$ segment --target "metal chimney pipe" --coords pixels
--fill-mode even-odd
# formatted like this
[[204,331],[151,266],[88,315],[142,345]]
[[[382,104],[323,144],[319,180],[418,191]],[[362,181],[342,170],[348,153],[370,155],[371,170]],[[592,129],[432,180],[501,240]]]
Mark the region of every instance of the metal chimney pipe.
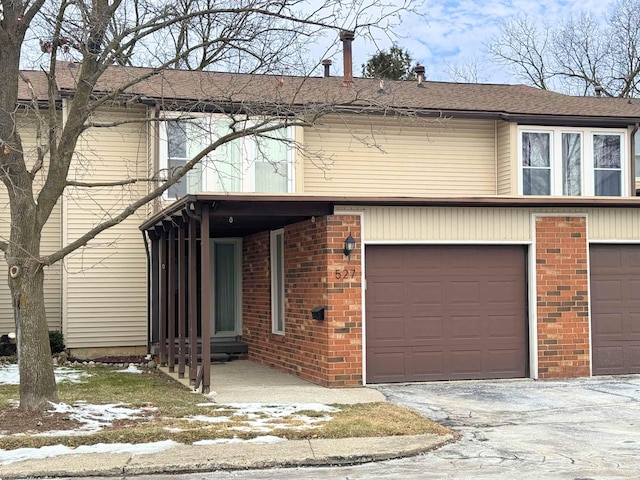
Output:
[[348,87],[353,83],[353,72],[352,49],[352,42],[355,37],[354,31],[342,30],[340,33],[340,39],[343,43],[343,72],[344,70],[343,86]]
[[418,86],[422,86],[423,83],[425,79],[425,68],[423,65],[417,64],[414,68],[413,70],[416,74]]
[[323,59],[322,62],[321,62],[324,67],[324,77],[330,77],[330,67],[332,64],[332,60],[330,59]]

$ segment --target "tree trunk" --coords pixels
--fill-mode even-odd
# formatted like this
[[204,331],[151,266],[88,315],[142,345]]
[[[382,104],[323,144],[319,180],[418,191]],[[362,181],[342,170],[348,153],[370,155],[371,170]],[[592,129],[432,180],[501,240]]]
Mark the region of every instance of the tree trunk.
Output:
[[37,221],[37,208],[34,200],[28,175],[14,175],[15,187],[9,190],[11,214],[11,228],[9,248],[6,257],[9,269],[9,285],[12,296],[16,328],[20,379],[20,410],[41,410],[47,407],[47,402],[57,401],[57,394],[49,341],[44,299],[44,276],[43,265],[40,258],[41,227]]
[[57,394],[45,312],[43,282],[44,284],[44,272],[41,264],[32,264],[24,268],[17,288],[12,284],[11,292],[14,300],[14,310],[17,326],[20,384],[20,410],[41,410],[47,407],[47,403],[57,401]]

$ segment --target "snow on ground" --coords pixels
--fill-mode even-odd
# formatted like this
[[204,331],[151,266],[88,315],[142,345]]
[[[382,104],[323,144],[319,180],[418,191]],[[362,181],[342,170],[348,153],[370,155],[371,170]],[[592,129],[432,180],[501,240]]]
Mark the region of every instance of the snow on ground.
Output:
[[[245,425],[229,427],[230,429],[247,432],[256,432],[267,433],[277,429],[289,429],[302,430],[317,427],[319,423],[331,420],[331,415],[309,416],[299,412],[335,413],[340,409],[317,403],[303,403],[290,405],[276,404],[247,403],[227,404],[216,404],[204,403],[199,406],[218,406],[213,411],[233,412],[228,416],[218,416],[210,417],[202,415],[188,417],[188,420],[206,423],[218,423],[236,420],[232,417],[246,417]],[[290,416],[297,425],[276,421]]]
[[[62,383],[60,382],[80,383],[84,382],[84,380],[92,375],[88,373],[80,370],[67,367],[56,367],[54,371],[57,383]],[[7,365],[0,366],[0,384],[13,385],[19,385],[19,373],[17,364],[9,364]]]
[[139,374],[144,372],[138,368],[135,364],[129,364],[129,365],[126,369],[120,370],[118,370],[118,372],[125,373],[130,373]]
[[268,436],[262,436],[256,437],[252,439],[245,440],[235,437],[231,439],[225,439],[203,440],[193,442],[193,445],[211,445],[216,444],[239,443],[276,443],[286,441],[286,439],[279,437],[267,435]]
[[[105,444],[88,445],[75,448],[68,447],[61,445],[56,445],[37,448],[24,448],[12,450],[4,450],[0,449],[0,466],[22,461],[35,460],[73,454],[85,454],[108,453],[116,454],[121,453],[128,453],[134,455],[140,455],[158,453],[181,444],[171,440],[166,440],[151,443],[133,444],[127,443]],[[283,438],[272,436],[263,436],[247,440],[236,438],[227,439],[205,440],[194,442],[193,445],[202,445],[244,443],[273,443],[287,441]]]
[[[216,423],[241,420],[233,417],[246,417],[246,426],[232,427],[241,431],[268,433],[276,428],[313,428],[315,424],[332,419],[328,414],[338,412],[340,409],[317,403],[304,403],[289,405],[250,403],[222,404],[216,403],[201,403],[201,407],[212,407],[213,412],[226,412],[225,416],[212,416],[200,415],[186,418],[191,421],[205,423]],[[48,432],[39,435],[55,436],[70,435],[87,435],[110,425],[117,420],[137,418],[156,408],[128,408],[123,404],[92,405],[79,401],[72,405],[61,403],[52,405],[52,411],[69,414],[70,418],[81,422],[82,426],[74,430]],[[79,453],[120,453],[141,454],[159,452],[178,444],[172,440],[141,444],[106,444],[90,445],[73,448],[60,445],[10,450],[0,450],[0,464],[4,465],[16,462]],[[247,440],[237,438],[202,440],[193,445],[248,442],[257,443],[272,443],[286,440],[279,437],[266,435]],[[56,367],[55,372],[57,382],[69,381],[79,383],[91,375],[86,372],[67,367]],[[14,385],[19,384],[18,366],[14,364],[0,366],[0,384]],[[293,426],[277,421],[291,416],[299,425]],[[131,365],[120,372],[139,373],[137,367]],[[308,416],[303,413],[311,411],[326,414],[317,416]]]
[[180,444],[170,440],[156,442],[141,444],[101,444],[81,446],[76,448],[67,447],[62,445],[56,445],[37,448],[23,448],[12,450],[4,450],[0,449],[0,464],[5,465],[21,461],[41,459],[63,455],[76,454],[115,453],[147,454],[159,452]]
[[72,435],[86,435],[97,432],[110,425],[117,420],[133,419],[142,417],[148,412],[158,410],[154,407],[134,408],[126,408],[123,403],[115,404],[94,405],[77,402],[76,404],[70,405],[62,403],[52,404],[51,412],[63,413],[67,413],[71,419],[81,422],[83,425],[77,429],[72,431],[51,431],[38,435],[47,436]]

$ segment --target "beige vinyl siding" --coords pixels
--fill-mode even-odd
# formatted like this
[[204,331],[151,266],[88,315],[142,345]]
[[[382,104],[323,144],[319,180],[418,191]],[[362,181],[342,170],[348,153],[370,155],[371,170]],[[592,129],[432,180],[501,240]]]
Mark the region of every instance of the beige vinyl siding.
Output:
[[514,167],[517,162],[517,124],[502,121],[497,121],[497,195],[517,195],[517,171]]
[[[44,291],[45,308],[49,330],[57,330],[61,328],[61,264],[45,268]],[[4,255],[0,254],[0,271],[2,275],[0,281],[0,334],[5,334],[11,331],[15,331],[15,326],[10,292],[7,282],[7,265]],[[35,118],[32,114],[26,115],[19,112],[17,118],[28,167],[32,167],[36,158],[36,137]],[[49,219],[42,232],[41,247],[41,255],[49,254],[60,249],[60,205],[57,205],[53,210]],[[0,183],[0,239],[8,241],[10,229],[10,214],[8,193],[4,184]],[[34,184],[36,193],[45,178],[46,170],[46,159],[45,166],[36,176]]]
[[[120,224],[102,232],[85,247],[74,252],[65,259],[65,295],[64,299],[66,344],[70,348],[142,346],[146,344],[146,258],[142,236],[138,228],[145,218],[145,209],[143,208]],[[87,182],[95,181],[106,182],[146,176],[148,172],[148,144],[147,125],[143,121],[139,123],[124,123],[115,127],[91,129],[85,133],[78,143],[74,168],[69,178]],[[145,194],[149,186],[143,182],[123,187],[71,188],[66,192],[64,210],[64,243],[75,241],[93,227],[117,215],[134,200]],[[127,109],[103,114],[94,120],[113,122],[145,119],[144,109]]]
[[640,241],[640,209],[634,208],[628,209],[589,209],[588,230],[589,239],[599,241],[603,240],[636,241]]
[[334,116],[324,118],[321,124],[304,130],[306,153],[304,168],[304,193],[338,195],[423,196],[444,195],[496,195],[495,162],[495,122],[490,120],[394,118],[360,115],[340,117]]
[[534,214],[581,214],[587,216],[589,241],[619,241],[640,242],[640,209],[630,208],[592,208],[588,209],[568,208],[533,208],[441,207],[384,207],[337,207],[335,212],[346,211],[362,211],[364,215],[363,225],[365,242],[527,242],[531,241],[531,219]]

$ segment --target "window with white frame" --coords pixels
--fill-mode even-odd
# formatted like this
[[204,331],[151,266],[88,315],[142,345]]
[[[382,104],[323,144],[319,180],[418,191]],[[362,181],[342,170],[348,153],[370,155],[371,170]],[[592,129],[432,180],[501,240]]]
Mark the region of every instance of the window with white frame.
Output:
[[[168,191],[167,198],[178,198],[188,193],[194,193],[198,191],[225,192],[285,193],[294,191],[294,151],[292,147],[294,129],[290,127],[275,130],[254,136],[248,136],[232,140],[222,145],[203,159],[200,165]],[[229,117],[218,115],[203,115],[188,119],[168,119],[161,129],[161,168],[170,170],[182,166],[202,150],[223,136],[229,134],[231,121]],[[235,128],[245,128],[252,125],[247,122]]]
[[272,329],[273,334],[284,334],[285,330],[285,298],[284,241],[284,229],[271,231],[270,236],[271,282]]
[[525,195],[590,196],[619,196],[626,195],[626,182],[627,158],[625,140],[627,134],[624,130],[565,128],[557,127],[522,127],[519,132],[519,183],[520,193]]

